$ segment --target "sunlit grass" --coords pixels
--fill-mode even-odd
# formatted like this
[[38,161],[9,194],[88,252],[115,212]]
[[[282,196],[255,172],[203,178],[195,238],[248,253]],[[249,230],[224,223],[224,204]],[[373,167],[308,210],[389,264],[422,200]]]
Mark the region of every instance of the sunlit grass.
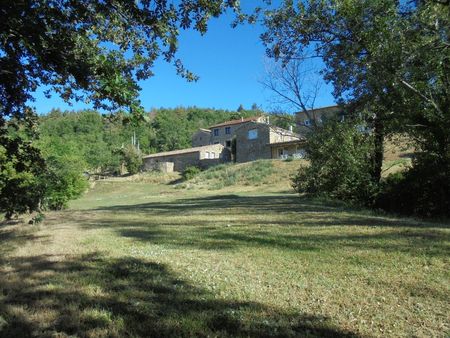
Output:
[[[45,223],[35,228],[3,227],[0,236],[9,245],[3,246],[0,276],[0,335],[5,336],[206,336],[423,336],[447,336],[449,332],[449,229],[447,224],[428,223],[349,210],[339,206],[301,198],[294,194],[275,192],[275,185],[225,187],[219,191],[203,189],[174,189],[173,185],[136,182],[100,182],[85,196],[72,204],[71,210],[48,214]],[[288,187],[280,185],[280,192]]]

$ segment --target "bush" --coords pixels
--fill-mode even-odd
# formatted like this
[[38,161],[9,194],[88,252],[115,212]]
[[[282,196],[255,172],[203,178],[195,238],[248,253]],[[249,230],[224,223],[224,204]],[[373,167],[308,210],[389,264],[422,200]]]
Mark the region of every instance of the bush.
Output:
[[377,183],[373,181],[371,174],[372,170],[371,157],[373,143],[371,135],[357,130],[354,123],[331,121],[327,121],[324,126],[309,135],[306,147],[307,157],[310,161],[310,166],[301,167],[293,180],[293,187],[300,193],[306,192],[314,195],[337,199],[360,205],[372,205],[377,191]]
[[126,168],[129,174],[133,175],[136,174],[141,171],[142,166],[143,164],[142,155],[140,151],[133,146],[132,145],[128,145],[128,146],[122,149],[122,156],[123,160],[125,163]]
[[403,173],[396,173],[389,176],[382,182],[381,191],[377,197],[376,206],[386,211],[423,217],[450,217],[450,174],[450,161],[437,161],[429,156],[422,155],[413,161],[413,167]]
[[201,169],[195,166],[190,166],[186,167],[182,174],[182,176],[183,180],[187,181],[192,179],[201,172]]
[[44,207],[54,210],[60,210],[66,208],[69,201],[78,197],[88,188],[88,183],[86,178],[84,177],[82,165],[76,158],[64,157],[60,158],[54,157],[47,158],[47,168],[46,173],[42,178],[45,188]]

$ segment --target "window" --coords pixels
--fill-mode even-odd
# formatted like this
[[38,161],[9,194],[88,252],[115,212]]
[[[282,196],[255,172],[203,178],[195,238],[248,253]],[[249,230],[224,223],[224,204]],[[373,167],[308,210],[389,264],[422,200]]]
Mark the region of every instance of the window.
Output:
[[258,130],[256,129],[252,129],[248,131],[248,139],[250,140],[257,139],[258,137]]
[[231,140],[227,140],[226,143],[226,147],[231,147]]
[[208,152],[205,153],[205,158],[208,159],[210,158],[210,153]]
[[231,134],[231,127],[225,127],[225,134]]
[[214,159],[215,157],[215,153],[213,152],[211,152],[211,159]]
[[217,128],[213,130],[214,137],[215,136],[219,136],[219,128],[218,130]]
[[310,126],[311,125],[311,121],[309,119],[305,119],[304,124],[306,126]]

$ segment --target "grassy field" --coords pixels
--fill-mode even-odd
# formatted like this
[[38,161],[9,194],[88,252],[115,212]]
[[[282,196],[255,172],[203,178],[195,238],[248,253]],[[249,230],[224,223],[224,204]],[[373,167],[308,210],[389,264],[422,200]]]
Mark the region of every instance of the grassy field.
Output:
[[[196,179],[187,184],[173,184],[177,177],[142,178],[138,182],[114,180],[99,182],[82,198],[72,203],[70,210],[49,213],[44,223],[38,226],[7,225],[0,228],[1,247],[0,274],[0,336],[10,337],[43,336],[53,337],[156,336],[254,336],[302,336],[393,336],[444,337],[449,335],[449,316],[450,282],[449,263],[450,234],[449,225],[382,216],[303,198],[289,191],[288,175],[298,163],[261,162],[270,169],[251,169],[265,176],[260,183],[246,184],[254,177],[242,175],[242,168],[225,167],[204,179],[215,181],[216,186],[212,190]],[[225,170],[238,171],[232,184],[226,184]]]

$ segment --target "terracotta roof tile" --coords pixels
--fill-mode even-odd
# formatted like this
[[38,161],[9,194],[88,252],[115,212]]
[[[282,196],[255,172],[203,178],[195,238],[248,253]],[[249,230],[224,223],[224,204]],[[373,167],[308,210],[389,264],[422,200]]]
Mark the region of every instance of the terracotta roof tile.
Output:
[[242,119],[237,119],[228,121],[218,124],[208,127],[210,128],[214,128],[231,125],[239,124],[247,122],[256,121],[261,117],[257,116],[253,116],[255,117],[251,117]]

